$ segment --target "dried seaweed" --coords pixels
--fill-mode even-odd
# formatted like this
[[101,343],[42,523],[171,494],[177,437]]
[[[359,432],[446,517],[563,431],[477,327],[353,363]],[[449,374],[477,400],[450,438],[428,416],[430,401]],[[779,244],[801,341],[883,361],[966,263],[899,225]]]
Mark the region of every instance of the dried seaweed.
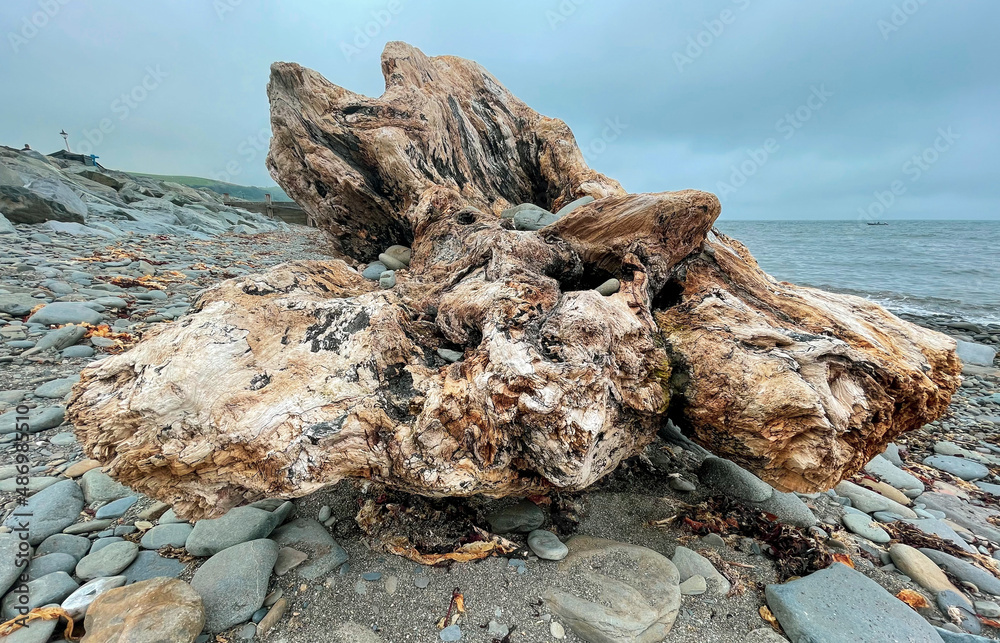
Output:
[[397,492],[387,492],[364,500],[356,517],[356,522],[369,539],[373,547],[404,557],[421,564],[432,565],[451,562],[466,562],[494,555],[508,554],[518,549],[516,544],[499,536],[489,534],[475,524],[477,518],[460,499],[429,498]]
[[795,576],[802,576],[827,567],[834,562],[834,557],[824,544],[801,529],[778,522],[776,516],[752,507],[726,496],[711,496],[698,505],[683,505],[670,522],[701,536],[713,533],[724,535],[739,535],[756,539],[763,543],[762,550],[774,558],[778,574],[782,581]]

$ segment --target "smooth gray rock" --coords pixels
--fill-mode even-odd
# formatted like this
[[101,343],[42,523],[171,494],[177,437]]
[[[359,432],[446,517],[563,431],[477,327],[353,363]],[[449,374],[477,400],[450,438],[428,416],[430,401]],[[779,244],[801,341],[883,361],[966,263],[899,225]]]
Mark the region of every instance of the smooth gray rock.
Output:
[[992,639],[981,636],[965,633],[957,633],[941,628],[934,627],[936,631],[945,643],[995,643],[995,639]]
[[724,492],[728,495],[747,502],[761,502],[771,498],[775,490],[756,476],[738,465],[728,460],[714,456],[708,456],[702,463],[698,471],[698,476],[700,481],[718,491]]
[[[620,642],[653,643],[666,638],[677,616],[681,601],[678,571],[670,560],[658,553],[644,547],[584,536],[574,536],[567,543],[571,554],[555,567],[556,572],[550,586],[543,591],[542,598],[546,608],[581,639],[593,642]],[[625,563],[625,569],[610,568]]]
[[438,348],[436,352],[443,359],[450,363],[453,363],[461,360],[465,355],[461,352],[444,348]]
[[98,539],[93,541],[89,554],[93,554],[117,542],[123,542],[125,538],[118,536],[111,536],[98,537]]
[[989,346],[979,343],[957,340],[957,348],[956,352],[959,358],[965,363],[980,366],[992,366],[996,354],[996,350]]
[[395,286],[396,282],[396,278],[394,270],[387,270],[381,274],[379,278],[379,282],[380,288],[385,289],[389,289]]
[[412,252],[411,248],[400,245],[393,245],[386,249],[385,254],[390,257],[401,263],[405,266],[409,266],[411,262]]
[[584,196],[568,203],[555,213],[556,217],[560,218],[580,207],[596,200],[591,196]]
[[97,325],[104,319],[100,313],[82,303],[74,302],[53,302],[45,306],[28,318],[28,323],[36,323],[44,325],[57,325],[87,323]]
[[843,516],[842,520],[845,527],[855,534],[876,543],[882,544],[887,543],[891,540],[890,535],[869,517],[865,515],[848,513]]
[[362,272],[362,276],[369,280],[378,281],[382,273],[383,273],[389,269],[386,265],[380,262],[373,262],[366,267]]
[[751,503],[755,506],[777,517],[779,522],[786,523],[805,528],[817,525],[819,521],[802,499],[793,493],[778,492],[776,489],[771,497],[761,502]]
[[378,260],[390,271],[401,270],[405,268],[406,264],[392,256],[385,253],[378,254]]
[[83,580],[89,580],[100,577],[113,576],[118,574],[128,567],[138,555],[139,548],[134,542],[124,541],[115,542],[95,552],[89,554],[79,561],[76,567],[76,576]]
[[884,457],[877,455],[864,468],[865,472],[875,476],[890,485],[902,491],[913,490],[923,491],[924,487],[923,483],[917,478],[911,474],[901,469]]
[[187,566],[176,559],[164,557],[154,551],[139,551],[136,558],[130,566],[122,572],[126,579],[126,584],[130,584],[159,577],[178,578]]
[[[27,594],[28,598],[26,606],[29,610],[52,603],[60,603],[80,586],[66,572],[55,572],[27,583]],[[25,605],[18,600],[22,595],[16,592],[12,592],[3,598],[3,618],[8,619],[14,618],[17,614],[15,608],[19,605]]]
[[30,497],[22,513],[31,513],[30,519],[24,519],[16,510],[3,524],[13,529],[27,522],[30,544],[37,545],[50,536],[60,532],[76,521],[84,505],[84,497],[80,488],[73,480],[66,480],[52,485]]
[[[17,231],[11,222],[0,212],[0,235],[16,235]],[[1,168],[0,172],[2,172]]]
[[881,455],[892,464],[898,468],[902,468],[904,466],[899,451],[899,447],[894,443],[889,443],[885,450]]
[[98,468],[87,471],[80,479],[80,485],[88,503],[101,502],[106,503],[134,494],[131,490],[113,479]]
[[731,584],[712,564],[708,559],[694,551],[682,546],[677,546],[671,560],[678,571],[680,580],[685,581],[694,576],[701,576],[705,578],[710,588],[711,592],[724,597],[731,590]]
[[100,507],[96,513],[96,518],[101,519],[110,518],[112,519],[121,517],[138,501],[139,497],[133,495],[113,501]]
[[942,643],[933,627],[915,611],[864,575],[840,563],[835,563],[829,567],[799,579],[782,584],[766,585],[765,597],[768,606],[791,641],[817,643],[875,642],[904,641],[911,643]]
[[84,345],[75,345],[77,346],[72,346],[61,351],[62,358],[84,358],[91,357],[95,354],[95,350],[93,347]]
[[35,389],[34,394],[37,397],[53,399],[61,399],[66,397],[70,392],[74,384],[80,380],[79,375],[57,379],[49,381]]
[[540,528],[545,523],[545,514],[538,506],[529,500],[525,499],[513,504],[490,513],[485,519],[490,523],[493,532],[499,534],[514,532],[527,533]]
[[969,459],[954,456],[940,455],[934,455],[928,457],[923,460],[923,464],[952,474],[966,481],[972,481],[984,478],[989,475],[989,469],[984,465]]
[[502,219],[513,219],[517,213],[527,211],[539,211],[542,213],[551,215],[551,212],[541,207],[531,203],[523,203],[502,211],[500,215]]
[[915,500],[925,504],[927,510],[935,510],[943,512],[949,520],[967,529],[973,533],[996,543],[1000,543],[1000,529],[989,522],[989,518],[1000,518],[1000,512],[996,508],[975,506],[955,496],[936,492],[926,492]]
[[971,563],[946,553],[927,548],[922,548],[918,550],[931,559],[934,563],[960,580],[972,583],[977,586],[980,590],[993,595],[1000,596],[1000,580],[991,573]]
[[46,555],[52,553],[64,553],[73,556],[76,561],[78,561],[88,554],[92,544],[90,540],[85,537],[65,534],[61,533],[55,533],[44,540],[38,547],[35,553],[38,556]]
[[[8,533],[1,533],[0,538],[0,596],[6,593],[8,589],[12,586],[24,570],[24,566],[18,566],[18,551],[20,547],[20,540],[16,534]],[[24,556],[21,560],[30,559],[32,553],[30,545],[26,550],[21,550]]]
[[845,480],[836,485],[835,491],[838,495],[849,498],[856,509],[870,514],[880,510],[895,513],[906,518],[916,518],[917,516],[912,509],[870,490]]
[[198,521],[190,535],[185,546],[189,553],[196,556],[210,556],[240,543],[265,538],[278,526],[284,522],[295,506],[290,502],[286,502],[273,512],[253,507],[235,507],[219,518]]
[[981,625],[972,608],[968,599],[964,596],[953,590],[945,590],[937,593],[936,598],[936,603],[943,614],[949,615],[957,612],[960,616],[961,622],[959,625],[964,631],[974,634],[979,634],[981,631]]
[[295,568],[296,574],[307,580],[312,580],[332,573],[348,560],[348,554],[334,539],[322,524],[310,518],[299,518],[277,528],[271,533],[270,538],[281,547],[293,548],[308,554],[308,560]]
[[44,555],[31,560],[27,570],[29,579],[34,580],[43,576],[60,571],[70,574],[74,573],[77,563],[77,559],[69,554],[58,552]]
[[609,296],[619,292],[621,285],[620,281],[618,279],[612,278],[603,283],[595,289],[597,292],[603,296]]
[[36,343],[35,347],[29,351],[24,354],[43,352],[49,350],[61,351],[78,343],[85,335],[87,331],[86,327],[79,325],[68,325],[50,331]]
[[63,533],[74,535],[85,534],[102,531],[111,526],[112,520],[107,519],[101,520],[92,520],[73,524],[63,530]]
[[538,230],[558,221],[559,217],[553,214],[543,210],[535,210],[528,209],[517,212],[512,218],[515,230],[530,231]]
[[16,478],[11,478],[0,481],[0,492],[5,492],[9,493],[17,491],[20,488],[26,489],[28,493],[34,493],[65,479],[65,478],[50,476],[33,476],[28,478],[24,485],[19,485]]
[[532,552],[540,558],[547,560],[559,561],[564,559],[568,554],[568,548],[553,532],[545,530],[534,530],[528,536],[527,543]]
[[19,429],[18,424],[26,425],[22,430],[29,434],[33,434],[59,426],[65,420],[65,406],[52,406],[33,409],[27,414],[27,421],[17,419],[26,417],[19,414],[16,409],[7,412],[0,416],[0,434],[6,434],[13,433]]
[[28,314],[35,306],[43,302],[25,293],[11,293],[7,294],[0,294],[0,313],[5,313],[17,317],[22,317]]
[[267,594],[268,582],[277,557],[278,545],[269,539],[258,539],[238,544],[215,554],[196,571],[190,583],[202,598],[206,614],[205,632],[217,633],[248,620],[262,605]]
[[155,550],[164,547],[186,547],[193,533],[193,527],[185,523],[171,523],[158,525],[146,532],[141,539],[140,543],[143,549]]

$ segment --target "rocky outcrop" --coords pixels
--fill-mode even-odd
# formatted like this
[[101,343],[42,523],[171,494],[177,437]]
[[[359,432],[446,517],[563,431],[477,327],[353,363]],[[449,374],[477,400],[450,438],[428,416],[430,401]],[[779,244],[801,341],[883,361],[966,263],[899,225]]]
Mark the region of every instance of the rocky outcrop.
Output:
[[627,195],[616,182],[588,169],[566,125],[531,111],[476,63],[450,57],[431,58],[402,43],[390,43],[382,57],[387,91],[376,100],[351,93],[294,64],[276,63],[269,88],[274,136],[268,163],[277,180],[327,231],[347,261],[289,263],[262,274],[229,281],[202,294],[194,314],[84,371],[67,410],[89,455],[105,463],[110,473],[135,489],[172,503],[181,517],[207,517],[259,497],[299,497],[348,476],[370,479],[425,495],[517,495],[587,487],[645,446],[670,416],[697,442],[740,463],[781,489],[814,492],[854,473],[896,434],[939,416],[958,383],[953,341],[900,320],[866,301],[778,283],[760,271],[744,248],[726,238],[706,239],[721,208],[714,195],[696,191]]
[[251,233],[285,229],[284,224],[240,208],[226,206],[221,195],[209,190],[199,190],[178,184],[113,170],[99,169],[76,162],[0,146],[0,214],[11,222],[25,224],[45,224],[41,232],[101,237],[113,239],[135,234],[146,235],[175,234],[204,239],[227,232]]
[[23,187],[9,186],[0,186],[0,210],[8,221],[15,223],[37,224],[52,220],[56,221],[83,222],[84,218],[80,214],[70,211],[61,203],[55,200],[47,199]]

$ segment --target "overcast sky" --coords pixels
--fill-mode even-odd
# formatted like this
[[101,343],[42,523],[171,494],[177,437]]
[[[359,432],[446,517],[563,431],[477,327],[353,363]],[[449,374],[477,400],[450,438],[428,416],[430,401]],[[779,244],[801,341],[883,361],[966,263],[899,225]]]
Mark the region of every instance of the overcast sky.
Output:
[[544,114],[566,120],[593,168],[619,180],[631,193],[696,188],[720,194],[725,219],[1000,218],[1000,1],[784,0],[507,0],[503,2],[387,0],[281,0],[176,0],[153,3],[130,0],[3,0],[0,10],[5,42],[0,45],[0,143],[18,148],[25,143],[48,154],[62,147],[59,129],[68,131],[73,150],[93,151],[107,167],[144,172],[206,176],[249,185],[273,185],[264,165],[269,119],[265,88],[272,61],[295,61],[352,90],[377,97],[384,90],[378,58],[386,40],[405,40],[431,55],[449,54],[478,60],[525,102]]

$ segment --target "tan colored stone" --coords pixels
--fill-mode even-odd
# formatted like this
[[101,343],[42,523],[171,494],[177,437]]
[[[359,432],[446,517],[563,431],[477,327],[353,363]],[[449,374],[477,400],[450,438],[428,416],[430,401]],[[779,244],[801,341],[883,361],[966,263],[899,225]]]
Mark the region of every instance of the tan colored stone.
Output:
[[76,478],[93,469],[101,467],[101,463],[99,461],[91,459],[85,459],[71,465],[64,470],[63,475],[69,478]]
[[257,629],[258,635],[263,638],[280,620],[287,609],[288,603],[287,599],[283,598],[279,598],[271,607],[268,612],[258,624]]
[[915,582],[934,594],[941,591],[950,590],[963,597],[971,608],[971,604],[961,591],[950,582],[944,572],[928,557],[918,550],[905,544],[898,543],[892,545],[889,550],[889,555],[899,571],[908,576]]
[[201,598],[193,588],[183,581],[171,578],[156,578],[108,591],[95,599],[87,611],[84,623],[86,634],[81,643],[127,643],[135,641],[156,641],[160,643],[192,643],[201,632],[205,622],[205,614]]
[[896,488],[886,483],[867,479],[864,479],[859,482],[860,485],[872,490],[887,498],[905,506],[912,505],[912,500]]

